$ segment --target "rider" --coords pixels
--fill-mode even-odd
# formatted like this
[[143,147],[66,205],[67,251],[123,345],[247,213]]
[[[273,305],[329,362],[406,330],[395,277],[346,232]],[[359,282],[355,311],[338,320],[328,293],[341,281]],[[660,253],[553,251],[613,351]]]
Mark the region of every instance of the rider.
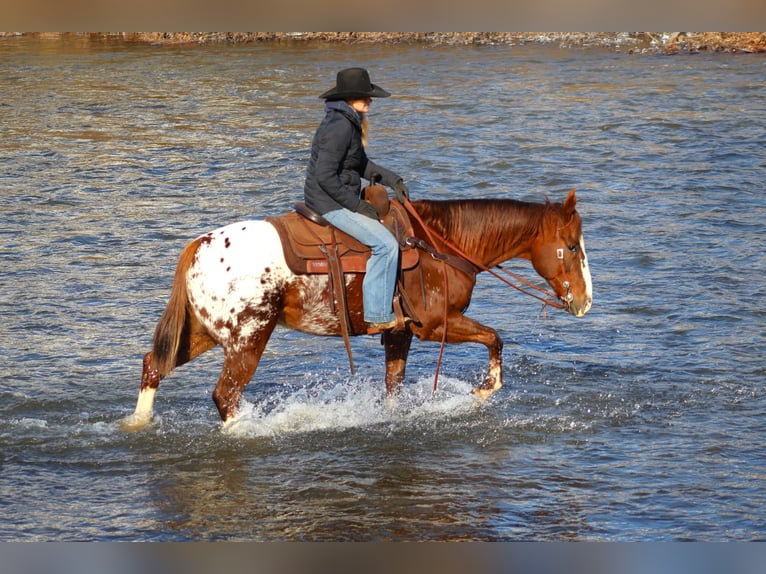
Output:
[[392,188],[401,203],[410,196],[408,189],[399,175],[372,162],[365,153],[368,122],[366,116],[373,98],[390,96],[389,92],[372,83],[367,69],[355,67],[341,70],[337,73],[336,86],[319,96],[325,100],[325,116],[314,135],[304,188],[304,200],[306,205],[319,213],[334,226],[371,248],[371,256],[367,264],[363,285],[364,319],[369,324],[368,333],[377,333],[397,326],[392,304],[398,267],[399,245],[392,233],[384,227],[375,208],[361,198],[362,178],[371,180],[374,174],[379,174],[381,183]]

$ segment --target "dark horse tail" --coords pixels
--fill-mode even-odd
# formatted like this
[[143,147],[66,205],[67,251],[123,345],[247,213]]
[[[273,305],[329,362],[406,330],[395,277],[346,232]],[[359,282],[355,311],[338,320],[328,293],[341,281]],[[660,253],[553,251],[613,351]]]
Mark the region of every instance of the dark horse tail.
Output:
[[197,239],[186,246],[179,257],[171,293],[168,303],[155,329],[153,343],[153,353],[155,366],[163,378],[176,367],[181,338],[186,328],[188,337],[188,297],[186,285],[186,275],[192,263],[201,239]]

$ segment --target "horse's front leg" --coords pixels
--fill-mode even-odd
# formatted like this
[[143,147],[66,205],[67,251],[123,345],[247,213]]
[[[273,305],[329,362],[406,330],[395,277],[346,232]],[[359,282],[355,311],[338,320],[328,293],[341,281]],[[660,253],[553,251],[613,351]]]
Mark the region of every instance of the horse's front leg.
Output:
[[393,397],[400,389],[404,381],[407,360],[412,338],[412,333],[408,330],[398,332],[386,331],[383,334],[382,339],[385,350],[386,364],[386,389],[388,397]]
[[[488,373],[483,383],[472,392],[485,400],[502,387],[502,355],[503,343],[498,334],[495,330],[463,315],[449,317],[447,325],[447,343],[476,343],[483,344],[488,349],[489,357]],[[434,331],[434,334],[438,334],[440,340],[443,327]]]
[[494,330],[491,330],[495,336],[494,342],[487,344],[489,355],[489,363],[487,376],[482,384],[477,388],[472,392],[485,400],[502,387],[503,383],[502,378],[502,352],[503,344],[501,340]]

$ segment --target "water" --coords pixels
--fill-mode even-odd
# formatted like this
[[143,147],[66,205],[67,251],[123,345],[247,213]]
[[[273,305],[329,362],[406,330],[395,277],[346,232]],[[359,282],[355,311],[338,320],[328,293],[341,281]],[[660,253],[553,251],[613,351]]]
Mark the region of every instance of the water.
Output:
[[[764,347],[766,252],[764,181],[766,108],[766,60],[756,55],[643,56],[541,47],[301,46],[219,46],[168,48],[7,37],[0,41],[0,265],[0,540],[755,540],[766,533]],[[277,330],[248,389],[243,414],[233,428],[222,431],[211,395],[221,364],[220,350],[212,351],[174,373],[159,387],[155,423],[140,433],[124,433],[116,423],[135,408],[142,359],[170,288],[176,259],[185,241],[226,223],[284,212],[299,197],[311,135],[322,116],[318,95],[332,86],[336,69],[361,62],[394,97],[373,103],[371,157],[405,176],[414,197],[510,197],[537,201],[577,188],[594,284],[594,307],[583,320],[550,310],[482,275],[469,314],[499,330],[505,344],[504,388],[483,405],[468,393],[482,380],[488,358],[482,346],[447,347],[437,394],[431,392],[439,345],[414,342],[405,388],[397,409],[385,407],[381,348],[373,336],[352,341],[358,373],[350,376],[342,341]],[[512,261],[508,267],[533,278],[528,264]]]

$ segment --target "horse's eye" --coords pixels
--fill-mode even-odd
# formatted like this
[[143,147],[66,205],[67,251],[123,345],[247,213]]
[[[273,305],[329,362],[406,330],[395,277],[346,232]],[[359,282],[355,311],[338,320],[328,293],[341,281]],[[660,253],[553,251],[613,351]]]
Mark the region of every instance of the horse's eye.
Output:
[[572,253],[577,253],[579,246],[578,244],[574,244],[569,246],[568,245],[568,250]]

